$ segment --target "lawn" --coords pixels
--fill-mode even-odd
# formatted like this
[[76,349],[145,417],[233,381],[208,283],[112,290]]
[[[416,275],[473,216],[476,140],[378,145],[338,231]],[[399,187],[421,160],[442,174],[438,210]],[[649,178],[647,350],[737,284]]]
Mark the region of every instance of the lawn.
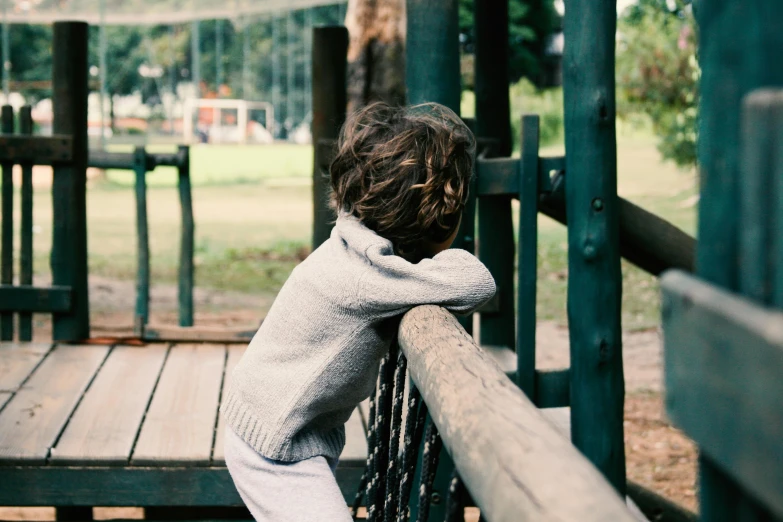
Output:
[[[254,293],[273,293],[278,290],[294,266],[306,253],[310,235],[312,206],[309,179],[311,174],[312,148],[306,146],[197,146],[192,149],[193,198],[196,223],[196,281],[198,286]],[[134,226],[135,210],[130,174],[116,171],[108,173],[107,179],[91,183],[88,192],[89,263],[92,274],[121,279],[132,279],[135,275],[136,244]],[[688,201],[695,192],[694,176],[661,161],[651,139],[628,136],[620,139],[618,154],[620,194],[647,209],[668,219],[690,233],[695,231],[695,207]],[[174,172],[163,170],[150,175],[148,199],[153,282],[173,282],[176,277],[179,243],[179,209]],[[567,280],[566,228],[541,216],[539,259],[539,314],[541,318],[565,323],[565,299]],[[624,262],[623,266],[624,288],[623,321],[627,329],[649,328],[658,323],[658,292],[656,280]],[[35,194],[35,225],[36,273],[48,273],[48,252],[51,239],[51,196],[49,190],[41,188]],[[550,147],[541,154],[563,153],[556,147]]]

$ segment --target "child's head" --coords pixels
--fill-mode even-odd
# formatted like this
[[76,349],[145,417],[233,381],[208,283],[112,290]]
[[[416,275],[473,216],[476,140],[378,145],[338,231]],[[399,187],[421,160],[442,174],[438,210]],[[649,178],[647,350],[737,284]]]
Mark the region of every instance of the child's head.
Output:
[[431,103],[408,107],[392,107],[379,102],[366,107],[349,117],[342,131],[337,155],[330,167],[331,184],[333,189],[332,202],[337,209],[356,216],[368,227],[393,243],[398,254],[410,259],[417,259],[427,256],[427,245],[440,244],[453,236],[467,198],[470,179],[472,174],[475,143],[472,133],[455,113],[442,105]]

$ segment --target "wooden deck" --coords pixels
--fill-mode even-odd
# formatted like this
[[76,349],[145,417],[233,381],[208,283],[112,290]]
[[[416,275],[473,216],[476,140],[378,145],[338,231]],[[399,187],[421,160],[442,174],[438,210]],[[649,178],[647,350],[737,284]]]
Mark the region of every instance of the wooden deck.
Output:
[[[245,347],[210,344],[152,344],[144,347],[15,343],[0,343],[0,484],[0,505],[32,506],[73,505],[126,506],[175,506],[179,505],[242,506],[228,474],[223,453],[223,418],[217,412],[232,371]],[[347,443],[336,474],[347,500],[351,501],[363,469],[367,449],[358,408],[347,425]]]

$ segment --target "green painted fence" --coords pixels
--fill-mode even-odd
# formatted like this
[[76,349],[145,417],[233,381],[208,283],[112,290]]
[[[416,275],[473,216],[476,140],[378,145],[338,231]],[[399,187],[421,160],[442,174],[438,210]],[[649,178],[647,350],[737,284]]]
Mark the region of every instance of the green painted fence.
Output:
[[[87,25],[82,23],[55,24],[53,46],[53,105],[54,109],[53,136],[32,136],[31,107],[23,107],[19,114],[19,133],[15,134],[15,116],[12,106],[4,106],[0,115],[0,164],[2,168],[2,205],[0,305],[0,340],[13,340],[15,336],[14,314],[18,314],[18,340],[26,341],[32,340],[32,313],[52,313],[53,340],[76,341],[90,337],[87,270],[86,200],[85,196],[87,153]],[[33,202],[32,165],[51,165],[53,169],[52,199],[53,209],[53,238],[51,254],[52,287],[37,287],[33,285]],[[18,283],[14,279],[14,222],[13,207],[14,191],[12,173],[13,165],[19,165],[21,173],[21,207],[19,267]]]
[[195,225],[194,221],[190,175],[190,155],[189,146],[179,146],[176,153],[149,153],[142,147],[136,147],[133,153],[115,153],[103,151],[90,151],[88,164],[91,168],[131,170],[135,173],[136,226],[137,238],[137,293],[135,309],[136,327],[140,334],[144,331],[149,319],[150,285],[150,259],[146,177],[160,166],[176,167],[178,174],[178,190],[181,213],[179,276],[178,280],[179,327],[193,327],[194,247]]

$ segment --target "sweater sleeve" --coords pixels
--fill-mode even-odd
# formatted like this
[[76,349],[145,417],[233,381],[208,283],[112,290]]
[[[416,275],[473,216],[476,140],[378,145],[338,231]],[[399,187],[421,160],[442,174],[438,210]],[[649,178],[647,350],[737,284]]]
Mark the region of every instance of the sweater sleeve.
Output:
[[464,314],[471,312],[490,299],[496,292],[495,282],[488,270],[476,257],[462,249],[448,249],[431,258],[413,264],[398,256],[383,252],[384,249],[371,248],[366,254],[371,265],[359,281],[358,296],[363,309],[367,312],[383,317],[395,315],[418,305],[433,304],[442,306],[455,313]]

